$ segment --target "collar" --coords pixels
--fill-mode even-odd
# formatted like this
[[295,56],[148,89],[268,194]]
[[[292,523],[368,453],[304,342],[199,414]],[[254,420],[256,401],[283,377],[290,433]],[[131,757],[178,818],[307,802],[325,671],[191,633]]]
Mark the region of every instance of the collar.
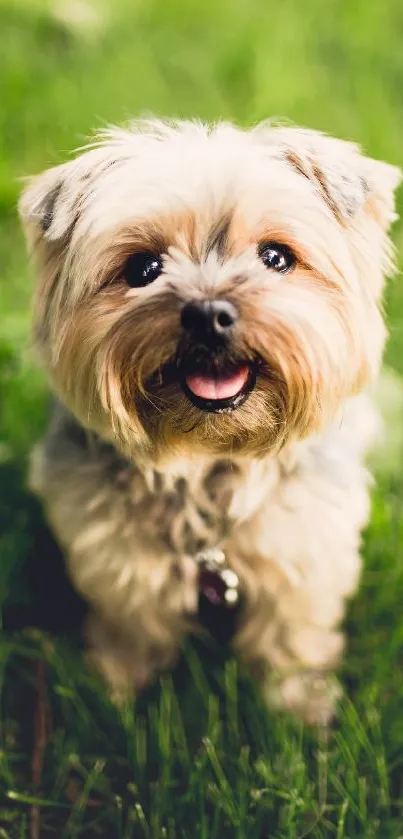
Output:
[[218,643],[226,644],[230,642],[236,631],[238,618],[242,600],[238,576],[228,564],[224,553],[219,547],[196,553],[195,560],[198,566],[198,588],[199,592],[198,609],[198,621]]

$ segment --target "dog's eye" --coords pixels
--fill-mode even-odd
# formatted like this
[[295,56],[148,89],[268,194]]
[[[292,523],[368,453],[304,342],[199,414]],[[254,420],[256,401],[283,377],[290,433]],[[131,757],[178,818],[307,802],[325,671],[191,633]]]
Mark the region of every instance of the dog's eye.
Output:
[[134,288],[138,288],[146,286],[154,281],[161,274],[163,266],[161,257],[157,254],[150,252],[138,252],[129,257],[126,263],[123,274],[124,278],[129,286]]
[[291,249],[286,245],[275,242],[268,242],[260,246],[258,252],[261,259],[266,267],[280,273],[284,273],[290,270],[293,266],[295,262],[295,256]]

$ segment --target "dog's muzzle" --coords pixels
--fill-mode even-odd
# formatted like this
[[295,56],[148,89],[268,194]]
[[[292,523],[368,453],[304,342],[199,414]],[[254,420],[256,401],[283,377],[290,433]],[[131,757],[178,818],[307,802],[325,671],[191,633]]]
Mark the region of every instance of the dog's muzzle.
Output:
[[231,350],[232,339],[239,317],[237,309],[229,300],[203,300],[189,302],[182,308],[181,321],[184,336],[179,364],[180,384],[187,398],[200,410],[212,413],[228,413],[239,407],[247,398],[255,386],[256,378],[255,366],[245,359],[234,359]]

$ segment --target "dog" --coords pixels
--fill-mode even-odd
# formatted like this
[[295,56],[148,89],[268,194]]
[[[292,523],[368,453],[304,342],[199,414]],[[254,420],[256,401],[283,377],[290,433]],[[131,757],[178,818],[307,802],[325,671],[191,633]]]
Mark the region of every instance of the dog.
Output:
[[269,704],[292,711],[309,722],[327,722],[332,716],[339,689],[332,676],[343,651],[342,623],[346,602],[357,589],[360,573],[360,534],[368,519],[370,480],[364,457],[379,427],[369,391],[379,372],[386,332],[382,312],[383,281],[393,271],[393,250],[388,231],[395,218],[394,192],[400,180],[399,169],[364,156],[356,145],[314,131],[266,122],[246,131],[225,122],[210,126],[194,121],[141,120],[102,133],[75,158],[29,180],[20,202],[21,219],[39,279],[34,301],[34,341],[57,402],[47,433],[33,453],[30,480],[65,555],[70,579],[91,607],[86,632],[89,657],[102,673],[117,701],[142,689],[158,671],[173,666],[184,632],[201,631],[200,600],[217,609],[217,627],[239,602],[230,644],[258,680]]

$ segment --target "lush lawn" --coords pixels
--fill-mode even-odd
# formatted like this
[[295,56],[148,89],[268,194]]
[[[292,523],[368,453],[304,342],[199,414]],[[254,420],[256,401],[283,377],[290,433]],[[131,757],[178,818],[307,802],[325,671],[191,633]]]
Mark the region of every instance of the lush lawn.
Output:
[[[348,621],[351,641],[342,676],[346,691],[338,725],[326,735],[307,732],[291,719],[269,715],[260,705],[253,688],[231,658],[223,664],[219,649],[187,647],[177,673],[162,680],[136,707],[117,714],[82,667],[73,624],[67,639],[59,636],[69,616],[80,618],[80,605],[66,596],[57,556],[33,500],[24,492],[24,461],[29,445],[40,433],[46,414],[46,391],[29,349],[29,303],[31,280],[14,211],[20,177],[61,159],[96,126],[143,112],[235,118],[247,124],[273,114],[359,140],[372,155],[403,163],[403,6],[400,0],[272,0],[94,0],[93,4],[74,1],[0,0],[0,594],[6,625],[19,626],[27,621],[58,626],[59,635],[6,630],[0,641],[0,677],[2,712],[0,754],[0,838],[79,837],[166,839],[295,839],[307,835],[320,839],[397,839],[403,832],[403,462],[393,434],[393,457],[384,462],[375,493],[372,523],[365,541],[366,570],[360,596],[352,606]],[[403,293],[400,277],[392,283],[387,300],[392,333],[386,361],[403,374]],[[36,766],[30,765],[41,730],[40,708],[46,707],[47,734],[43,765],[36,747]],[[35,835],[35,804],[40,804],[42,832]],[[395,227],[397,247],[403,245],[403,226]]]

